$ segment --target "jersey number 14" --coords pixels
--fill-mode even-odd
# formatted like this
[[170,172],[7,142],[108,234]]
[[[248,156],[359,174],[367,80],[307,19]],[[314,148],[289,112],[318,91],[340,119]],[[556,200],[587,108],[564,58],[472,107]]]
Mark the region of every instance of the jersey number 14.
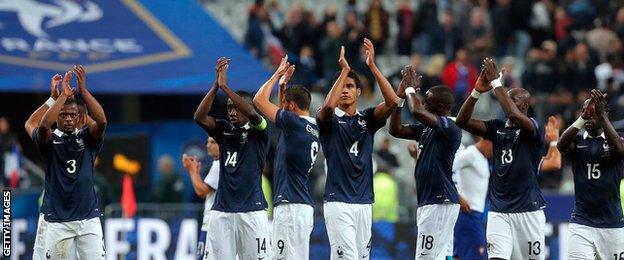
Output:
[[237,162],[237,152],[232,153],[228,151],[227,153],[227,157],[225,162],[225,166],[231,165],[231,167],[235,167]]

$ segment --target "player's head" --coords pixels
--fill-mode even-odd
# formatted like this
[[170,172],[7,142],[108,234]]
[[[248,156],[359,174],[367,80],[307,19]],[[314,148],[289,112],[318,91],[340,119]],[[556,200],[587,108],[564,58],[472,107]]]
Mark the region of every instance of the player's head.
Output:
[[293,85],[285,90],[284,96],[285,104],[285,109],[290,111],[297,112],[297,110],[302,111],[309,111],[311,100],[311,95],[308,89],[300,85]]
[[207,154],[213,158],[219,158],[219,146],[215,139],[211,137],[208,137],[206,145],[207,153]]
[[[362,85],[357,74],[351,70],[347,75],[346,79],[344,81],[342,91],[340,94],[339,106],[344,107],[348,107],[352,105],[356,104],[358,96],[362,93]],[[339,77],[340,71],[334,76],[334,81]]]
[[[227,109],[229,118],[232,123],[233,124],[238,127],[241,127],[248,123],[249,121],[248,117],[247,117],[237,109],[231,99],[228,99],[227,104]],[[237,91],[236,94],[237,94],[251,104],[252,104],[252,99],[251,95],[247,92],[243,91]]]
[[77,127],[79,123],[80,115],[79,109],[78,100],[72,97],[68,97],[60,111],[59,115],[57,119],[57,128],[64,132],[73,132]]
[[454,105],[454,95],[451,89],[446,86],[442,85],[438,85],[431,88],[425,93],[425,100],[424,104],[426,110],[437,115],[449,115]]
[[510,89],[507,93],[512,101],[516,106],[524,115],[528,114],[528,112],[530,104],[530,97],[531,99],[530,93],[526,90],[522,88],[512,88],[514,89]]
[[[588,112],[588,117],[584,119],[586,120],[584,125],[585,129],[590,135],[595,136],[601,134],[603,131],[602,126],[596,122],[597,117],[596,115],[595,108],[595,104],[591,102],[591,99],[586,99],[583,105],[582,109],[582,113]],[[606,104],[605,111],[607,114],[610,112],[610,108],[608,104]]]

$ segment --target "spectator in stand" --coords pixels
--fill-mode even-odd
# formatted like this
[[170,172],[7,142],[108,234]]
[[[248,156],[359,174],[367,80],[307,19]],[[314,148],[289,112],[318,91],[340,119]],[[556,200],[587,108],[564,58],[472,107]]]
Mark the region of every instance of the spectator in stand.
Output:
[[590,50],[586,43],[581,42],[576,45],[574,49],[568,51],[565,55],[565,61],[563,74],[561,78],[563,81],[563,85],[573,93],[577,93],[582,90],[588,90],[595,87],[597,82],[595,76],[594,69],[596,66],[596,59],[592,57]]
[[490,26],[486,22],[486,12],[479,8],[474,8],[470,17],[470,22],[464,33],[464,41],[466,44],[466,49],[469,54],[470,52],[470,61],[474,64],[478,64],[486,57],[490,56],[494,43],[492,37],[492,32]]
[[545,40],[552,39],[553,35],[553,28],[551,18],[553,14],[554,5],[551,0],[538,0],[532,4],[531,10],[531,14],[529,22],[530,32],[533,44],[533,46],[540,46]]
[[567,38],[568,30],[572,23],[572,19],[568,16],[567,11],[562,7],[557,7],[555,13],[555,40],[560,41],[566,38]]
[[340,53],[341,39],[341,28],[334,22],[332,21],[327,23],[326,27],[326,31],[327,35],[321,42],[321,46],[323,65],[323,77],[325,81],[325,88],[327,92],[333,83],[332,80],[334,73],[339,70],[338,65],[335,61],[335,57],[338,57]]
[[264,8],[262,4],[263,0],[258,0],[255,5],[252,6],[249,11],[248,25],[247,30],[244,37],[244,43],[245,47],[249,50],[251,54],[257,58],[261,58],[265,56],[264,49],[264,33],[262,28],[264,20],[261,20],[267,16],[262,16]]
[[542,96],[547,95],[547,93],[551,93],[559,86],[559,80],[558,65],[556,61],[557,49],[557,44],[553,41],[546,41],[542,43],[541,49],[536,49],[529,52],[527,62],[524,78],[524,84],[527,89],[533,93],[537,91],[537,95]]
[[365,33],[366,29],[364,25],[358,20],[358,15],[354,12],[347,12],[345,16],[345,29],[342,37],[346,39],[345,46],[345,57],[348,62],[353,62],[359,59],[361,55],[361,48]]
[[494,38],[496,49],[495,55],[499,57],[502,56],[508,55],[508,48],[512,43],[513,37],[513,33],[515,29],[512,21],[512,17],[511,0],[497,0],[494,8],[492,14],[491,21],[493,26]]
[[159,158],[158,163],[158,170],[160,174],[160,178],[152,197],[152,202],[163,203],[182,203],[183,201],[184,183],[180,176],[174,170],[174,162],[173,158],[169,155],[164,155]]
[[15,149],[20,149],[19,141],[16,134],[10,130],[10,126],[9,119],[5,116],[0,116],[0,175],[0,179],[5,181],[0,181],[0,185],[1,184],[6,187],[11,186],[8,182],[9,181],[5,173],[5,154],[10,153]]
[[617,34],[620,39],[624,39],[624,6],[623,6],[619,8],[615,16],[614,26],[614,30]]
[[288,53],[299,53],[300,49],[303,45],[303,39],[307,31],[307,27],[306,22],[304,18],[304,13],[305,11],[303,5],[299,3],[297,3],[288,11],[287,20],[285,25],[279,37],[284,47]]
[[433,32],[438,25],[438,20],[437,13],[438,5],[437,0],[424,0],[418,8],[416,19],[417,19],[416,25],[416,48],[417,52],[427,55],[432,54],[431,40]]
[[297,64],[297,69],[295,72],[295,78],[298,83],[309,88],[310,91],[316,84],[318,79],[316,75],[316,62],[314,59],[314,51],[310,46],[306,45],[302,47]]
[[412,43],[415,31],[415,13],[411,9],[408,0],[401,0],[396,14],[396,18],[399,29],[397,40],[397,51],[399,55],[404,56],[409,56],[412,51]]
[[389,14],[384,8],[381,0],[371,0],[369,7],[365,14],[365,23],[367,30],[367,34],[369,38],[373,43],[376,48],[376,54],[382,55],[385,48],[385,44],[389,35]]
[[391,150],[390,152],[390,140],[391,139],[387,138],[382,141],[382,142],[379,148],[376,152],[376,155],[383,160],[384,160],[387,165],[394,168],[400,167],[397,157]]
[[454,91],[455,97],[458,100],[463,100],[467,94],[471,92],[477,79],[477,71],[474,65],[469,62],[465,49],[458,49],[455,60],[446,66],[442,75],[442,80],[443,84],[449,87]]
[[443,15],[441,25],[434,29],[431,38],[431,43],[432,53],[436,53],[444,54],[448,60],[452,59],[456,51],[462,48],[464,43],[462,33],[460,28],[455,25],[454,17],[452,12],[450,10],[446,10]]

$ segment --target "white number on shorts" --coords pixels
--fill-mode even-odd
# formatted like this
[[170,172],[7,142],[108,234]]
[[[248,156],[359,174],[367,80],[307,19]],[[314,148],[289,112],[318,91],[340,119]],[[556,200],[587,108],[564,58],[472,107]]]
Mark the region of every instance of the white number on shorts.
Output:
[[531,242],[530,241],[528,242],[529,246],[529,256],[534,255],[539,255],[541,252],[540,243],[539,241]]
[[511,149],[507,149],[502,151],[501,160],[501,164],[507,164],[512,162],[513,160],[513,154]]
[[430,250],[433,248],[433,244],[434,240],[433,236],[427,236],[423,234],[422,236],[421,249],[425,249]]
[[237,162],[237,152],[232,153],[228,151],[227,153],[227,157],[225,162],[225,166],[227,166],[229,163],[234,168]]
[[308,173],[311,171],[315,163],[315,161],[318,155],[319,149],[319,147],[318,142],[315,141],[311,143],[310,152],[311,159],[311,163]]
[[356,141],[351,147],[349,151],[349,153],[353,153],[356,156],[358,156],[359,153],[358,148],[358,142],[360,141]]
[[614,258],[614,260],[624,260],[624,251],[619,253],[619,258],[617,253],[615,253],[613,254]]
[[69,173],[75,173],[76,169],[76,160],[71,159],[73,160],[68,160],[67,163],[68,164],[71,166],[66,169]]
[[262,240],[259,239],[261,238],[256,238],[257,246],[257,253],[260,254],[261,252],[266,253],[266,238],[262,238]]
[[599,179],[601,175],[601,171],[598,168],[600,164],[587,164],[587,168],[588,180],[595,179]]
[[281,255],[283,253],[284,247],[284,241],[282,240],[278,240],[277,245],[277,246],[279,249],[280,250],[278,254]]

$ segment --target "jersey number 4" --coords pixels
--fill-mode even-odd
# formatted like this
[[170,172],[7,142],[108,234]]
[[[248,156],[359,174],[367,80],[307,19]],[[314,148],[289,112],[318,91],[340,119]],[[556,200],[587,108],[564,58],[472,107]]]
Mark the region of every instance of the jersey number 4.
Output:
[[601,175],[601,171],[598,168],[600,164],[587,164],[587,170],[588,180],[595,179],[599,179]]
[[358,142],[360,141],[356,141],[351,147],[349,151],[349,153],[351,153],[355,155],[356,156],[358,156],[359,153],[358,148]]
[[235,167],[237,162],[237,152],[232,153],[228,151],[227,153],[227,157],[225,162],[225,166],[231,165],[231,167]]

